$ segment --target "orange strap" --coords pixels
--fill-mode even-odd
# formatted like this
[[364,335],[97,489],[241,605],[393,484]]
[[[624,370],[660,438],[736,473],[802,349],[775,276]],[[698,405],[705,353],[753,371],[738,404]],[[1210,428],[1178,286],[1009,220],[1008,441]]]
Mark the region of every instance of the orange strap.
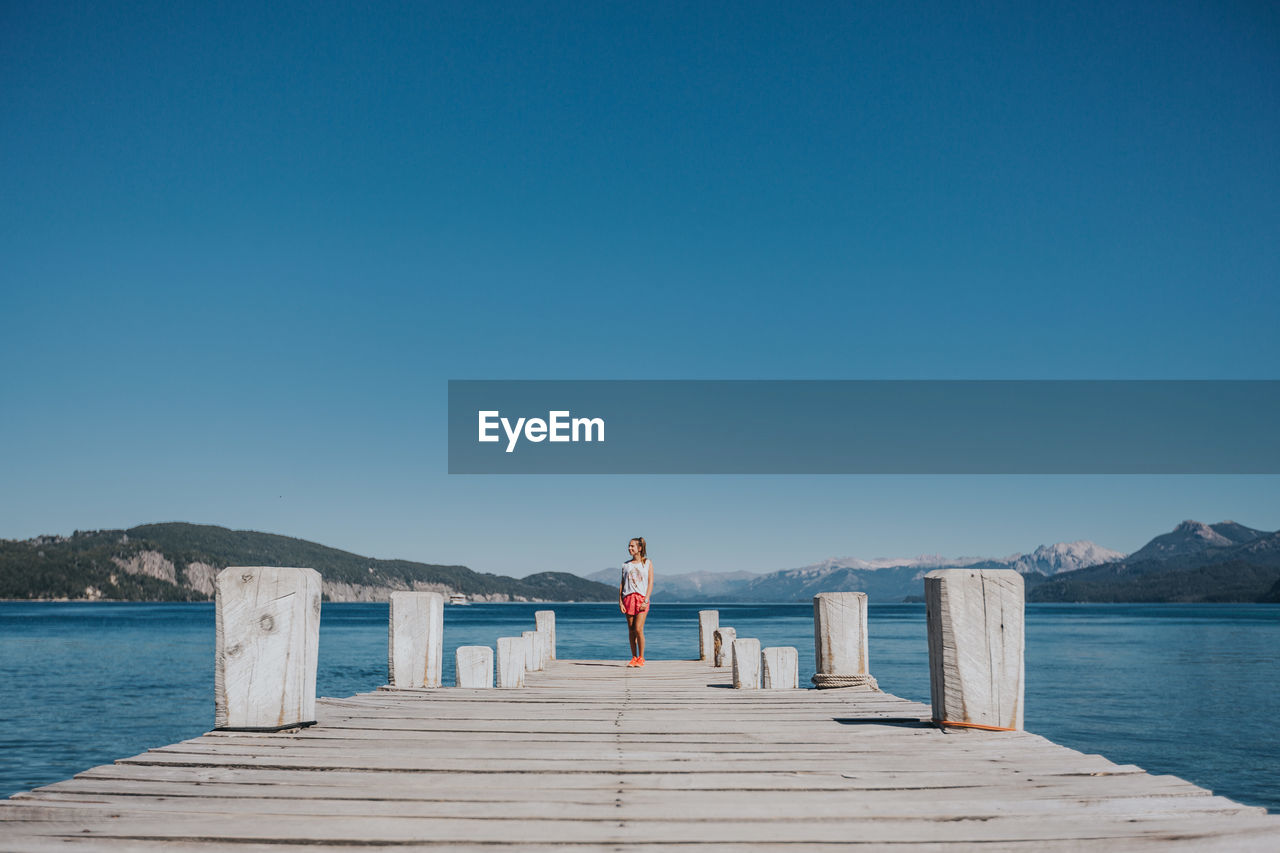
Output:
[[1002,731],[1006,732],[1019,731],[1014,728],[999,727],[972,723],[941,720],[943,721],[934,721],[937,726],[942,727],[947,726],[972,728],[989,731]]

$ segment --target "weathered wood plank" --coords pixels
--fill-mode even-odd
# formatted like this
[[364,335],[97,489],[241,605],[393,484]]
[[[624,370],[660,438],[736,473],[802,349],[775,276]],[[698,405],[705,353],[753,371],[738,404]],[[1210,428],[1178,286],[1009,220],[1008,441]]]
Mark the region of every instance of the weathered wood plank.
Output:
[[[29,810],[26,827],[35,836],[64,836],[69,834],[106,841],[142,838],[188,838],[263,841],[365,842],[374,837],[385,843],[412,844],[428,839],[435,843],[557,843],[704,842],[725,845],[771,840],[776,843],[846,842],[854,837],[865,843],[933,842],[945,839],[954,843],[973,844],[1035,839],[1107,842],[1112,839],[1142,837],[1173,841],[1196,841],[1229,830],[1265,829],[1275,821],[1268,816],[1242,815],[1218,816],[1098,817],[1082,822],[1080,815],[1046,815],[953,819],[814,820],[798,814],[791,819],[709,819],[703,816],[631,820],[610,816],[595,820],[552,818],[530,820],[497,814],[482,818],[428,818],[346,815],[319,820],[309,815],[216,815],[189,813],[162,815],[125,811],[84,827],[83,821],[44,820],[41,812]],[[66,810],[45,807],[45,813]]]

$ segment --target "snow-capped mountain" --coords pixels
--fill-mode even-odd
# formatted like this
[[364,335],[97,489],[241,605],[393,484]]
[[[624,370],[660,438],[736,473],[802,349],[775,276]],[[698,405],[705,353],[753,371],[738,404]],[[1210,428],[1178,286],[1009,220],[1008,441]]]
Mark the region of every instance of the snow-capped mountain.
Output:
[[1025,575],[1036,571],[1047,576],[1125,559],[1124,553],[1105,548],[1089,541],[1081,540],[1069,543],[1058,543],[1046,546],[1042,545],[1030,554],[1014,555],[1006,559],[1007,565]]
[[831,558],[814,564],[787,571],[798,576],[821,576],[832,571],[848,569],[873,571],[882,569],[917,568],[925,571],[942,568],[974,567],[993,568],[1010,568],[1025,574],[1036,572],[1051,575],[1123,559],[1126,555],[1085,540],[1079,540],[1074,542],[1040,546],[1029,554],[1018,553],[1002,558],[990,558],[967,556],[950,558],[939,555],[923,555],[907,558],[880,558],[865,560],[852,557]]
[[[804,600],[821,591],[864,591],[878,601],[901,601],[904,597],[921,594],[921,577],[933,569],[972,567],[1014,569],[1024,574],[1054,575],[1121,559],[1123,554],[1087,541],[1041,546],[1029,554],[1015,554],[1005,558],[959,557],[950,558],[940,555],[922,555],[906,558],[879,558],[867,560],[854,557],[831,558],[802,567],[758,574],[738,571],[726,573],[710,571],[658,576],[654,595],[673,601],[783,601]],[[613,568],[589,577],[606,582],[611,581],[618,571]]]
[[865,560],[849,556],[831,558],[790,571],[810,571],[819,572],[843,569],[874,570],[888,568],[915,567],[931,569],[971,564],[984,561],[982,557],[966,557],[950,558],[939,555],[919,555],[915,557],[897,558],[879,558]]

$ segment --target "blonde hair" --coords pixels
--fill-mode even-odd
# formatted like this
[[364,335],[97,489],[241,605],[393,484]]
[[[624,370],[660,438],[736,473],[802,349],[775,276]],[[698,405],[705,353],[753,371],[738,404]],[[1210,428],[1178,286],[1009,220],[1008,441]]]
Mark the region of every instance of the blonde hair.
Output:
[[642,537],[635,537],[628,541],[630,542],[637,542],[639,545],[639,558],[643,560],[647,559],[647,549],[645,539]]

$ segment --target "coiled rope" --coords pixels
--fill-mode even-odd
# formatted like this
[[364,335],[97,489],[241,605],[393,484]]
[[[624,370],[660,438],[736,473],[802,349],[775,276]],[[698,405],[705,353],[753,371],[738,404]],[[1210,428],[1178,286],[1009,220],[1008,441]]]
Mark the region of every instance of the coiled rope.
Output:
[[860,688],[865,688],[877,692],[881,692],[874,677],[867,674],[844,675],[817,673],[812,676],[812,682],[817,689]]

